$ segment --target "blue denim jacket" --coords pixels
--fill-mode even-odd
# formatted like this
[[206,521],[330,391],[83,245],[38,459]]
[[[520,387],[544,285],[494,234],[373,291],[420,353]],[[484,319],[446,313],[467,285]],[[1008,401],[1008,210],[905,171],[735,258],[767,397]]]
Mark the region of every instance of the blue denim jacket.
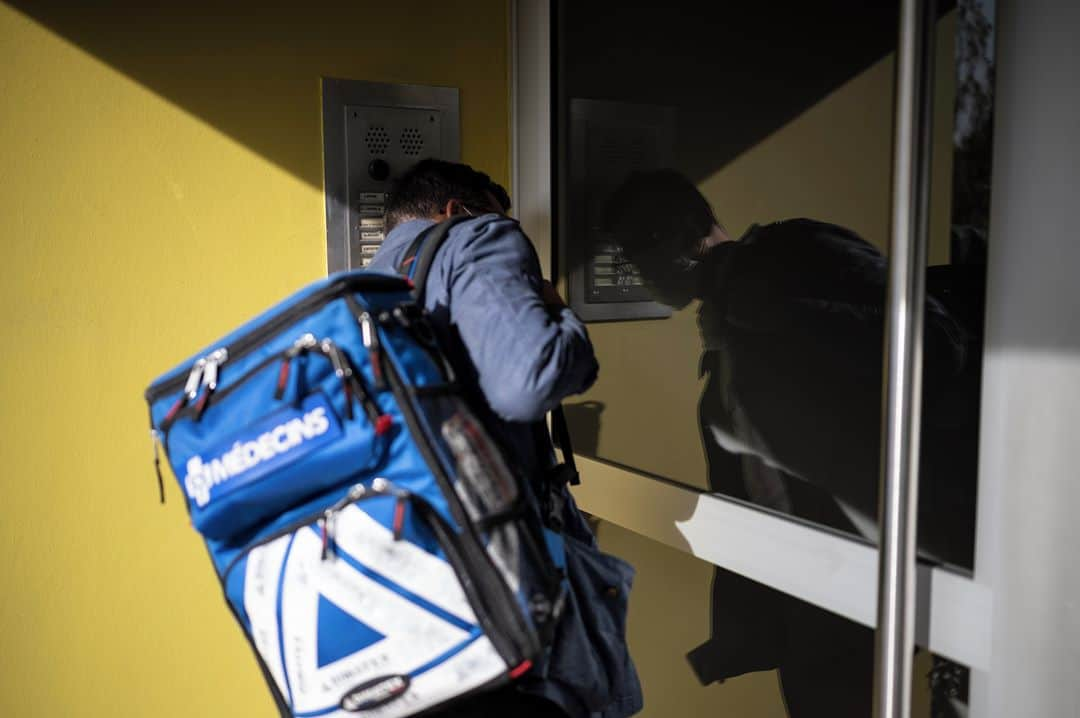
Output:
[[[542,272],[534,248],[515,220],[490,213],[455,225],[436,256],[426,285],[425,306],[441,345],[456,369],[462,389],[493,435],[508,449],[526,476],[537,477],[554,461],[550,446],[538,445],[536,423],[567,396],[585,391],[595,381],[598,366],[584,325],[568,307],[554,312],[541,300]],[[641,710],[641,689],[625,644],[625,614],[634,570],[623,561],[600,552],[589,529],[567,493],[564,511],[567,571],[570,590],[546,664],[520,684],[522,689],[556,701],[573,718],[622,718]],[[412,220],[398,225],[389,233],[369,269],[394,273],[417,235],[434,223],[429,220]]]

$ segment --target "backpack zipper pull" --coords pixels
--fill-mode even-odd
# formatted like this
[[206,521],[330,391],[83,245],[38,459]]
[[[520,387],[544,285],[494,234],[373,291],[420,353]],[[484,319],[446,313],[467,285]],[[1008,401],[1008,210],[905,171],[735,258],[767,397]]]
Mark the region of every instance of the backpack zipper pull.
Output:
[[202,376],[206,361],[205,358],[200,358],[193,365],[189,373],[182,395],[177,399],[164,418],[162,423],[165,427],[169,426],[176,417],[182,408],[189,402],[195,399],[198,393]]
[[221,365],[228,360],[228,350],[223,347],[210,353],[205,359],[202,380],[202,385],[205,389],[196,408],[196,417],[200,419],[206,407],[212,393],[216,390],[218,383],[218,371]]
[[369,355],[376,391],[382,391],[385,387],[381,364],[382,362],[381,349],[375,322],[370,313],[365,311],[360,315],[359,322],[361,327],[362,341]]
[[317,341],[313,334],[307,333],[296,340],[292,346],[286,351],[281,364],[274,396],[276,400],[281,400],[287,387],[291,363],[300,353],[309,350],[317,345]]
[[400,541],[403,534],[406,505],[406,496],[402,493],[397,493],[395,507],[393,519],[392,532],[394,541]]
[[333,548],[334,543],[333,530],[333,524],[336,514],[352,503],[361,499],[367,491],[363,484],[355,484],[344,497],[326,509],[319,521],[322,545],[321,556],[323,561],[327,560]]
[[390,481],[382,477],[377,477],[372,483],[372,491],[381,494],[390,494],[394,496],[396,500],[392,522],[392,533],[394,541],[400,541],[403,535],[405,514],[408,497],[408,492],[398,488]]
[[393,425],[393,420],[391,416],[384,413],[372,394],[362,373],[354,370],[348,360],[347,356],[343,356],[342,360],[347,366],[348,375],[354,396],[358,399],[369,420],[374,428],[376,436],[381,436],[387,433]]
[[200,386],[204,368],[206,363],[205,356],[196,361],[192,368],[185,386],[184,395],[189,401],[194,399],[197,395]]
[[153,451],[153,461],[158,484],[160,501],[161,504],[165,504],[164,482],[160,466],[159,446],[161,434],[156,428],[151,428],[150,432]]
[[320,347],[322,352],[328,357],[341,384],[345,400],[346,418],[351,421],[354,417],[352,405],[352,392],[350,379],[352,375],[351,367],[338,348],[329,338],[323,340]]

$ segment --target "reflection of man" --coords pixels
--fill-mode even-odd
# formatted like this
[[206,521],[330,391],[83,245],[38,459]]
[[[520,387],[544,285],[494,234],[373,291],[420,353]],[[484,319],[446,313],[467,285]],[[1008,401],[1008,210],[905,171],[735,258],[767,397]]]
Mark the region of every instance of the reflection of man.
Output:
[[[606,225],[660,301],[678,309],[700,299],[699,323],[704,349],[701,367],[707,382],[698,410],[712,489],[843,529],[874,535],[879,465],[886,258],[874,247],[843,227],[803,218],[754,226],[736,240],[717,221],[708,202],[685,177],[667,170],[632,175],[609,200]],[[714,583],[714,639],[690,656],[703,681],[717,680],[751,670],[779,667],[789,710],[796,716],[869,715],[872,656],[872,632],[720,570]],[[966,357],[959,327],[934,299],[928,299],[924,345],[926,397],[946,396]],[[971,525],[957,519],[920,525],[921,546],[960,563],[970,556]],[[949,510],[970,499],[959,481],[924,481],[923,503]]]

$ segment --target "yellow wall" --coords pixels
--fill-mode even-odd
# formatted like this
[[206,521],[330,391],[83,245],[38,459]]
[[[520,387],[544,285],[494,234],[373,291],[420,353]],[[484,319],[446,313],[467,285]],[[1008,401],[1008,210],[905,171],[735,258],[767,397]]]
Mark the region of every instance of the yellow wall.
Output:
[[779,691],[778,674],[774,671],[752,673],[702,687],[686,659],[686,654],[709,637],[711,612],[708,597],[712,591],[713,565],[670,547],[608,522],[602,522],[597,535],[603,550],[625,558],[634,564],[636,572],[630,603],[627,636],[632,655],[641,678],[645,702],[640,718],[784,718],[787,714]]
[[[176,66],[176,94],[163,72],[152,90],[134,79],[167,39],[145,30],[137,13],[115,16],[107,43],[79,22],[45,27],[6,5],[0,5],[0,248],[3,366],[0,370],[0,504],[3,508],[0,556],[0,716],[270,716],[275,711],[248,648],[225,608],[204,551],[188,525],[180,496],[170,484],[168,505],[158,506],[142,391],[157,374],[287,293],[325,273],[319,76],[460,86],[463,158],[506,182],[509,174],[507,7],[503,0],[475,0],[466,7],[444,3],[337,3],[332,14],[303,3],[272,11],[262,6],[205,21],[206,30],[236,38],[228,53],[210,57],[199,48],[198,13],[191,14],[191,53],[203,76],[215,64],[241,94],[246,86],[235,70],[256,55],[272,116],[248,121],[242,112],[219,112],[214,103],[189,106],[201,87],[183,88],[184,66]],[[260,121],[289,128],[290,146],[278,154]],[[261,40],[257,28],[268,14],[278,25]],[[108,62],[118,42],[126,43],[115,65]],[[326,36],[355,41],[323,43]]]

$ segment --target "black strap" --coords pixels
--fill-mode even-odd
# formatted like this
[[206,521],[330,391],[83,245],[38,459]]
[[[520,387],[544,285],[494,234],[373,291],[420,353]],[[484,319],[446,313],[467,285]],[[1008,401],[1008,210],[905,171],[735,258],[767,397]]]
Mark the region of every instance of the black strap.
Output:
[[453,226],[471,217],[464,215],[456,215],[435,224],[421,232],[412,242],[398,267],[398,272],[410,278],[414,284],[413,295],[416,303],[420,308],[424,308],[424,296],[426,292],[426,284],[437,253],[448,237]]
[[555,442],[562,452],[565,464],[569,468],[568,483],[572,485],[580,485],[580,477],[573,451],[570,434],[562,405],[560,403],[552,412],[552,426]]

